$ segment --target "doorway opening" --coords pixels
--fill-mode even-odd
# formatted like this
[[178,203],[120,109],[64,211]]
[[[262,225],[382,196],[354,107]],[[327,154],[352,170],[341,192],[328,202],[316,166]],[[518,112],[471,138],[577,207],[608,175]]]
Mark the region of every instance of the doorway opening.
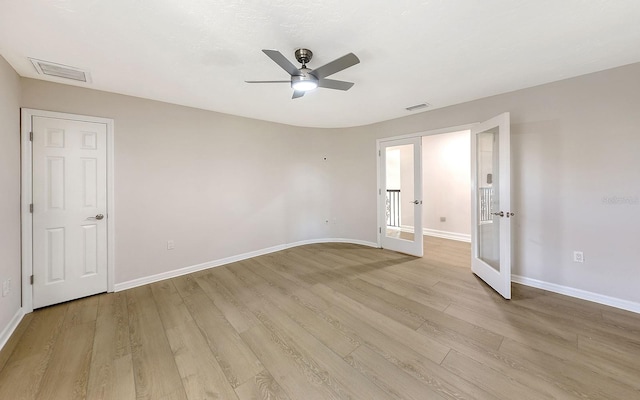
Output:
[[[446,239],[458,239],[469,234],[471,241],[471,271],[508,300],[511,295],[511,219],[515,214],[510,208],[510,114],[506,112],[481,123],[466,126],[378,140],[378,188],[378,244],[383,248],[422,257],[425,247],[423,236],[434,236]],[[466,181],[469,192],[459,198],[467,204],[456,203],[457,197],[450,192],[438,198],[444,191],[442,182],[430,189],[428,176],[438,170],[438,165],[429,167],[429,162],[439,158],[425,155],[427,161],[423,160],[423,147],[429,151],[438,146],[423,144],[422,138],[447,133],[464,131],[470,149],[467,153],[470,161],[466,163],[470,168],[460,175]],[[437,223],[446,223],[448,216],[442,212],[451,205],[451,216],[458,217],[469,212],[470,218],[457,218],[456,221],[464,221],[460,226],[463,232],[453,232],[437,229]],[[410,151],[406,160],[407,167],[405,172],[402,146],[409,145]],[[399,204],[397,215],[393,215],[392,198]],[[441,150],[446,155],[438,161],[455,159],[451,154]],[[437,183],[442,174],[436,174],[432,180]],[[400,189],[392,186],[394,182],[400,182]],[[428,207],[432,204],[440,203],[440,207]],[[466,226],[470,233],[464,232]],[[427,138],[426,141],[438,139]]]
[[471,180],[471,167],[470,130],[458,131],[425,136],[422,137],[423,175],[423,241],[425,250],[423,258],[427,261],[442,265],[469,269],[471,257],[471,198],[470,194]]
[[[469,248],[471,223],[470,184],[470,130],[467,126],[435,131],[418,133],[409,137],[391,138],[387,140],[381,139],[379,145],[384,176],[380,176],[381,200],[384,213],[379,216],[381,227],[379,234],[381,247],[406,252],[407,244],[414,243],[413,255],[424,257],[436,257],[443,249],[461,247],[463,256],[458,256],[454,264],[469,267]],[[421,211],[421,217],[416,221],[415,211]],[[405,247],[405,251],[398,249],[398,242]],[[417,252],[418,247],[425,248],[424,252]],[[414,143],[405,143],[411,139]],[[419,174],[416,168],[419,164]]]

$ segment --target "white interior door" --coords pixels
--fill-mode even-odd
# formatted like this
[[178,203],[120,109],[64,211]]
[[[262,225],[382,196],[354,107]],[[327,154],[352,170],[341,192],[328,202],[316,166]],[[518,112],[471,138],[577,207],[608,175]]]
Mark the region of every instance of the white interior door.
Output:
[[33,307],[37,308],[107,291],[107,215],[106,124],[33,116],[32,121],[33,142],[32,147],[32,192],[33,214],[32,222],[33,260]]
[[472,205],[472,271],[498,292],[506,299],[511,299],[511,223],[513,215],[510,203],[510,118],[509,113],[504,113],[472,128]]
[[423,253],[422,206],[422,174],[421,137],[384,141],[380,143],[379,162],[380,180],[379,201],[380,241],[383,248],[422,257]]

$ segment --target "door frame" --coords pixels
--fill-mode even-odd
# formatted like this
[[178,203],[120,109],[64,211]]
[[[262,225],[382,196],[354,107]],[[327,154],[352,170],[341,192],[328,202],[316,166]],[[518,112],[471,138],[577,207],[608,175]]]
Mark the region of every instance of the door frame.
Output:
[[471,123],[462,125],[431,130],[395,136],[385,137],[376,139],[376,171],[377,181],[376,200],[377,240],[377,247],[382,249],[382,234],[381,232],[383,225],[386,229],[386,222],[381,219],[382,196],[381,193],[382,187],[380,162],[381,164],[381,143],[389,141],[403,139],[443,134],[467,130],[471,131],[471,128],[477,123]]
[[106,153],[107,165],[107,265],[107,292],[114,292],[115,288],[114,272],[115,268],[115,246],[114,169],[114,120],[109,118],[97,117],[33,109],[21,108],[21,234],[22,242],[21,246],[22,260],[21,266],[22,270],[22,308],[25,313],[33,312],[33,287],[30,282],[30,278],[33,273],[33,220],[30,205],[32,201],[32,144],[31,140],[32,122],[32,117],[44,117],[105,124],[107,145]]

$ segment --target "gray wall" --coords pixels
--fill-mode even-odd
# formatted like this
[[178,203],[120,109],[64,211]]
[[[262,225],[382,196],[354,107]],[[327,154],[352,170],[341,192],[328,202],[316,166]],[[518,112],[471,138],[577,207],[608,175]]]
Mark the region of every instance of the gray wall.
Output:
[[[359,207],[339,215],[348,227],[343,235],[373,241],[376,237],[376,167],[375,139],[479,122],[506,111],[511,112],[512,152],[512,210],[517,213],[513,227],[513,273],[533,279],[639,303],[640,255],[640,112],[640,63],[627,66],[509,93],[368,126],[338,130],[334,136],[338,136],[342,152],[351,156],[337,168],[343,171],[334,185],[347,187],[354,183],[351,196],[358,201]],[[584,250],[585,264],[572,263],[573,250]],[[359,175],[357,183],[344,178]]]
[[20,116],[19,112],[20,102],[20,80],[12,67],[0,56],[0,204],[0,291],[4,281],[11,280],[11,291],[8,296],[0,297],[0,333],[5,329],[19,310],[21,303],[21,272],[20,225]]
[[[299,128],[226,115],[137,98],[23,78],[23,107],[113,118],[115,122],[115,220],[116,284],[165,272],[283,244],[312,239],[333,237],[327,224],[330,187],[330,159],[329,137],[320,130]],[[167,250],[167,240],[175,240],[175,250]]]

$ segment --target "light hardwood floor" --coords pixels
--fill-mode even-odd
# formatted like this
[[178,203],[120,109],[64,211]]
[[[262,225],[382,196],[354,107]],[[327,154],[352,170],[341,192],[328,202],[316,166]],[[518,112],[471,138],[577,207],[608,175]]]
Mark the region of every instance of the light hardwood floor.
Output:
[[42,309],[26,316],[0,355],[0,399],[304,399],[640,399],[640,315],[514,284],[512,301],[505,301],[469,272],[469,244],[426,238],[427,257],[420,259],[384,250],[346,244],[321,244],[304,246],[117,293],[95,296]]

